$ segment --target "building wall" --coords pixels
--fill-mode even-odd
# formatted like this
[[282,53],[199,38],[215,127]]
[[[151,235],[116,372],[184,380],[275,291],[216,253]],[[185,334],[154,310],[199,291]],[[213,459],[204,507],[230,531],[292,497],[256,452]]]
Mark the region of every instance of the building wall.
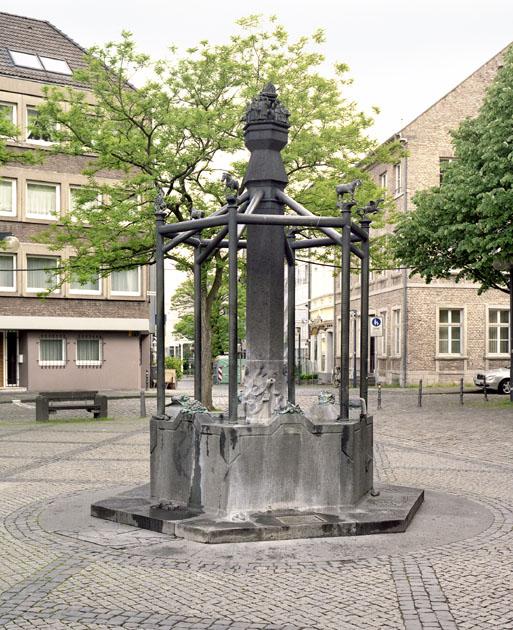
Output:
[[[21,132],[19,140],[10,147],[16,151],[39,149],[42,156],[41,164],[32,165],[11,163],[0,167],[0,176],[15,181],[16,212],[13,216],[0,212],[0,231],[11,232],[19,242],[1,253],[15,256],[16,281],[14,290],[0,290],[0,316],[11,331],[13,317],[21,318],[18,325],[19,355],[24,359],[18,363],[19,386],[28,388],[32,391],[71,389],[138,389],[145,386],[150,357],[150,338],[143,322],[149,321],[149,311],[147,269],[140,269],[139,295],[113,295],[110,277],[101,278],[99,293],[78,293],[67,283],[43,299],[27,288],[27,255],[40,255],[66,258],[74,255],[70,247],[56,253],[47,246],[33,241],[50,224],[59,225],[59,219],[71,209],[71,187],[85,185],[89,182],[82,172],[95,156],[69,156],[52,154],[48,145],[29,139],[27,128],[27,106],[36,106],[43,101],[43,82],[0,76],[0,102],[15,104],[15,121]],[[95,335],[101,337],[103,352],[101,366],[77,366],[73,358],[78,336],[88,331],[75,332],[77,319],[70,320],[69,328],[62,331],[66,341],[66,364],[58,367],[44,367],[40,365],[38,352],[39,340],[46,335],[56,336],[57,332],[46,330],[23,330],[32,327],[30,317],[88,318]],[[58,185],[59,212],[54,219],[28,217],[26,209],[27,182],[40,182]],[[116,181],[120,173],[102,171],[97,174],[98,181]],[[99,329],[98,321],[108,319],[107,330]],[[86,101],[92,102],[92,96],[86,92]],[[138,330],[129,331],[135,322]],[[56,328],[53,324],[46,328]]]
[[[487,313],[491,306],[509,307],[509,298],[503,293],[494,290],[478,296],[478,286],[467,282],[457,284],[449,280],[438,280],[427,286],[420,277],[405,278],[400,269],[371,274],[370,285],[370,312],[386,315],[385,346],[376,338],[377,355],[376,366],[380,380],[392,383],[402,382],[406,367],[406,384],[417,382],[421,377],[425,383],[455,382],[463,376],[468,382],[476,370],[507,362],[507,356],[489,356],[486,351],[488,326]],[[393,137],[401,141],[409,154],[400,161],[400,188],[396,189],[394,165],[375,165],[369,170],[377,184],[384,182],[382,178],[386,174],[385,196],[392,199],[400,212],[414,208],[412,199],[416,191],[439,185],[441,160],[454,157],[450,131],[458,127],[463,119],[477,115],[487,88],[491,84],[502,61],[504,50],[494,57],[401,130]],[[464,349],[459,357],[441,357],[437,353],[438,312],[444,306],[462,309],[464,313]],[[393,311],[399,311],[402,335],[397,353],[392,332]],[[359,309],[359,280],[353,276],[351,308]],[[385,230],[390,231],[394,228],[390,224]],[[404,310],[406,300],[406,318]]]
[[148,359],[149,355],[148,336],[130,335],[126,333],[102,333],[98,336],[102,344],[102,363],[98,366],[81,366],[76,364],[76,346],[79,334],[73,331],[52,331],[51,338],[64,338],[66,349],[66,366],[40,366],[39,361],[39,340],[47,334],[39,331],[28,331],[22,334],[24,340],[21,346],[24,350],[23,365],[25,369],[24,375],[31,391],[64,391],[77,389],[86,390],[137,390],[145,387],[145,371],[149,368]]

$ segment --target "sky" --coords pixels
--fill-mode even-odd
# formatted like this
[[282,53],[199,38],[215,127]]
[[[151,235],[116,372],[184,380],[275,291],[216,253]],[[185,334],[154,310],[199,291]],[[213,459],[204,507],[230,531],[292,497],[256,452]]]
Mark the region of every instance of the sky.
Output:
[[215,42],[225,41],[234,31],[234,22],[237,18],[256,13],[276,15],[292,36],[306,35],[319,27],[325,30],[326,42],[322,47],[328,64],[338,61],[348,63],[354,83],[349,95],[367,113],[376,104],[381,112],[369,134],[381,141],[385,140],[436,101],[513,40],[513,2],[509,0],[314,0],[238,0],[143,0],[1,0],[0,11],[48,20],[84,47],[118,39],[122,29],[131,31],[140,49],[156,58],[164,57],[170,44],[185,48],[205,39]]

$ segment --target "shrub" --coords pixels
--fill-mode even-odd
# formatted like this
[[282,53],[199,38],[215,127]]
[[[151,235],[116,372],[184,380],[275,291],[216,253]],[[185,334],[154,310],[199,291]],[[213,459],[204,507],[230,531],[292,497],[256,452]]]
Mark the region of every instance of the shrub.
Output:
[[176,375],[177,380],[181,378],[183,374],[183,364],[182,360],[178,357],[173,357],[167,356],[169,357],[165,357],[165,365],[166,369],[175,369]]

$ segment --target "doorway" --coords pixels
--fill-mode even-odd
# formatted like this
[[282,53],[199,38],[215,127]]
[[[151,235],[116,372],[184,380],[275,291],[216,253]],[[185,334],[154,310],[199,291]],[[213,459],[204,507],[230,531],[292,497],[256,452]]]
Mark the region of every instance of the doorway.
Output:
[[19,382],[18,365],[18,333],[15,331],[0,331],[0,387],[17,387]]
[[6,357],[5,361],[6,367],[6,371],[4,383],[7,387],[18,386],[18,333],[15,331],[9,331],[5,333],[5,350]]

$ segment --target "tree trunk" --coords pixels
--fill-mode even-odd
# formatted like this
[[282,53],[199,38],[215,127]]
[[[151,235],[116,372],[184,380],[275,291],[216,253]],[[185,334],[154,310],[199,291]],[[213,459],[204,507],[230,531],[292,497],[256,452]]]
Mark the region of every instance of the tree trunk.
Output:
[[212,325],[211,318],[213,305],[220,291],[224,266],[224,261],[217,252],[215,256],[215,269],[214,278],[210,290],[207,291],[207,272],[206,265],[203,266],[202,281],[202,304],[201,309],[202,315],[201,319],[202,349],[201,365],[202,385],[202,403],[210,410],[214,408],[212,397],[212,389],[213,381],[212,364],[213,360],[212,353]]
[[201,308],[202,314],[201,330],[202,342],[201,373],[202,383],[202,402],[209,410],[213,409],[212,388],[213,381],[212,366],[212,336],[211,313],[211,303],[203,291]]

